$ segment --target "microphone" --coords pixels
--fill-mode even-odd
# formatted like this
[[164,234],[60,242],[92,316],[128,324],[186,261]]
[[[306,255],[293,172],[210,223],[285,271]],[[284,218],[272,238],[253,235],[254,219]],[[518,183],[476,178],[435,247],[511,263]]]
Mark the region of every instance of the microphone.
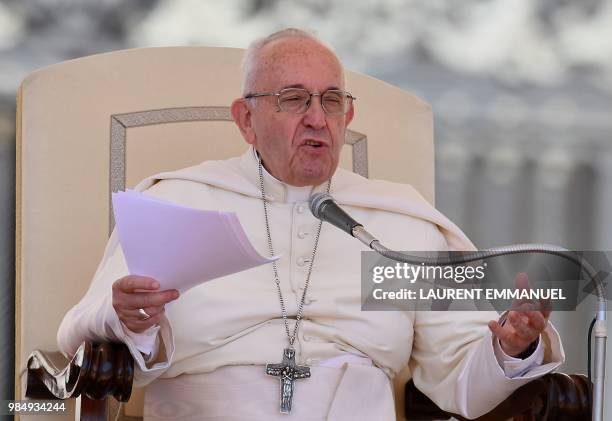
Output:
[[356,221],[342,209],[338,205],[335,201],[332,196],[326,193],[316,193],[310,197],[309,202],[311,212],[316,218],[329,223],[346,232],[359,240],[371,249],[373,243],[379,241],[364,229],[363,225]]
[[353,231],[355,227],[363,225],[356,221],[337,205],[332,196],[326,193],[318,193],[311,196],[309,200],[310,209],[312,213],[316,218],[329,223],[346,232],[352,236],[354,236]]

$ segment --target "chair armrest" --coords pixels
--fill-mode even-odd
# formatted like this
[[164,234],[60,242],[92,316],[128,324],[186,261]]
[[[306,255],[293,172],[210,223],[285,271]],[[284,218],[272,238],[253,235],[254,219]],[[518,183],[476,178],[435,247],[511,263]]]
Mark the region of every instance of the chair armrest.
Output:
[[[583,375],[568,375],[560,373],[551,373],[528,383],[513,392],[509,397],[488,413],[476,419],[478,421],[495,421],[512,419],[516,421],[539,420],[570,421],[591,420],[592,390],[587,378]],[[437,405],[416,388],[412,380],[405,387],[406,411],[406,420],[433,420],[448,419],[453,416],[459,420],[467,420],[458,415],[443,411]]]
[[125,402],[129,400],[131,394],[134,371],[134,361],[126,345],[121,343],[96,343],[87,341],[82,343],[71,360],[67,361],[59,352],[47,353],[37,350],[31,353],[28,359],[27,366],[26,397],[42,399],[68,399],[83,395],[90,399],[100,400],[110,396],[121,402]]

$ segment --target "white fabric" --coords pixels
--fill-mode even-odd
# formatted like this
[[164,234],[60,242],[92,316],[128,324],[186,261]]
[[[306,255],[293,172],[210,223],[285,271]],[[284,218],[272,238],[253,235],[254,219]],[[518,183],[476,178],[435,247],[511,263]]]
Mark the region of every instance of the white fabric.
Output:
[[[544,360],[541,366],[530,369],[525,376],[513,379],[505,375],[497,360],[487,322],[498,317],[496,312],[439,311],[435,312],[401,311],[365,312],[360,309],[361,300],[359,255],[364,246],[332,226],[324,225],[316,258],[301,328],[296,343],[296,361],[310,365],[346,355],[368,358],[391,379],[408,365],[417,386],[443,409],[475,418],[491,409],[526,382],[559,366],[565,358],[558,335],[550,323],[543,333]],[[189,291],[166,310],[166,317],[160,323],[160,352],[155,360],[144,359],[133,340],[125,333],[110,303],[111,284],[128,272],[117,238],[113,235],[88,293],[66,316],[58,333],[59,348],[67,354],[72,353],[83,339],[108,339],[125,341],[137,362],[136,383],[141,386],[160,378],[168,379],[214,372],[226,366],[262,365],[279,361],[286,341],[270,267],[264,266],[205,283]],[[369,180],[339,169],[333,177],[332,194],[350,213],[393,248],[404,250],[472,250],[473,246],[460,230],[427,203],[411,187],[378,180]],[[192,168],[158,175],[146,180],[136,188],[148,194],[191,207],[235,211],[252,243],[263,254],[268,252],[255,158],[250,151],[241,157],[225,161],[209,161]],[[275,251],[284,255],[278,264],[281,284],[289,315],[295,315],[306,274],[317,222],[311,215],[305,202],[287,203],[287,187],[270,176],[264,175]],[[321,191],[325,186],[316,186],[314,192]]]
[[[527,373],[532,369],[541,365],[544,358],[544,348],[541,340],[538,340],[538,344],[535,350],[528,358],[524,359],[515,358],[508,355],[504,352],[498,339],[493,341],[493,348],[495,356],[506,377],[511,378],[519,377]],[[140,333],[133,332],[124,326],[124,330],[126,334],[134,343],[137,349],[145,356],[145,360],[152,359],[156,356],[159,348],[159,341],[158,336],[159,326],[156,325]],[[371,359],[350,354],[348,355],[343,355],[322,361],[317,365],[323,367],[334,367],[345,362],[354,362],[364,360],[371,361]]]
[[227,366],[205,374],[187,375],[155,381],[147,389],[144,408],[144,418],[149,421],[174,420],[236,421],[251,420],[280,421],[297,420],[320,421],[387,421],[395,419],[391,385],[384,373],[371,365],[357,364],[344,364],[339,367],[311,367],[311,379],[296,381],[291,415],[279,414],[279,379],[262,374],[261,366]]
[[157,324],[149,328],[142,332],[133,332],[123,324],[122,324],[124,332],[133,342],[137,350],[144,354],[145,358],[150,358],[152,355],[156,355],[160,345],[158,333],[161,327]]
[[[540,339],[536,349],[531,356],[525,359],[514,358],[506,354],[501,347],[499,340],[494,340],[493,345],[494,353],[498,362],[504,371],[504,374],[509,378],[515,378],[529,372],[529,370],[542,364],[544,357],[544,348]],[[146,356],[156,355],[159,342],[156,335],[160,328],[156,325],[141,333],[132,332],[124,326],[126,333],[134,343],[139,351]],[[286,203],[307,202],[312,192],[312,186],[298,187],[289,185],[280,181],[270,174],[264,167],[263,170],[266,175],[284,185],[286,190]],[[338,362],[355,362],[365,358],[352,355],[343,355],[322,361],[318,365],[324,367],[330,367],[337,366]],[[252,157],[257,160],[258,156],[254,149],[251,149]],[[498,322],[505,322],[505,314],[498,319]]]
[[498,362],[504,371],[505,375],[510,378],[514,378],[523,376],[529,373],[533,369],[539,367],[542,363],[544,359],[544,349],[541,338],[538,342],[537,346],[533,353],[525,359],[515,358],[507,355],[502,349],[498,339],[494,340],[494,352]]

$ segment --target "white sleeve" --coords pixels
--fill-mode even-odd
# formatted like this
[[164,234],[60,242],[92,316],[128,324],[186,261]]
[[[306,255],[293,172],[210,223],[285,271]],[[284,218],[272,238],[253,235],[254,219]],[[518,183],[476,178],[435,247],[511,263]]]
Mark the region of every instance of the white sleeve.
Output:
[[517,378],[527,374],[532,369],[541,365],[544,359],[544,348],[542,338],[540,337],[536,348],[530,356],[524,359],[517,358],[507,355],[502,348],[498,338],[494,338],[493,345],[494,353],[499,365],[504,371],[505,376],[509,378]]
[[[468,418],[480,416],[492,409],[510,395],[514,390],[531,381],[558,368],[564,362],[565,357],[558,332],[549,322],[541,337],[539,345],[542,349],[543,358],[539,365],[527,363],[527,369],[521,371],[523,360],[518,363],[510,361],[504,363],[503,369],[495,355],[494,345],[498,340],[489,332],[487,336],[473,352],[461,375],[459,387],[466,391],[463,401]],[[520,375],[511,376],[515,371],[519,371]],[[539,358],[534,351],[533,358]],[[485,382],[478,380],[487,378]],[[519,365],[518,369],[514,364]]]
[[[534,351],[528,358],[524,359],[517,358],[507,355],[503,350],[500,342],[498,338],[494,338],[493,345],[494,354],[500,366],[504,371],[506,377],[511,378],[521,377],[527,374],[532,369],[541,365],[544,359],[544,348],[542,335],[540,335],[536,349]],[[508,311],[506,311],[498,318],[498,323],[503,326],[507,319]]]
[[57,334],[58,348],[67,356],[73,355],[81,343],[86,340],[101,341],[115,341],[125,343],[136,361],[134,382],[137,387],[147,384],[163,373],[170,365],[174,351],[174,342],[171,328],[166,315],[161,319],[156,337],[159,342],[158,352],[155,361],[149,357],[145,360],[133,338],[127,334],[112,305],[112,284],[118,279],[128,274],[127,265],[114,231],[107,245],[104,257],[85,296],[65,315]]
[[500,316],[493,312],[417,312],[415,323],[415,336],[410,365],[415,385],[441,408],[447,411],[458,414],[470,419],[479,417],[493,409],[518,388],[532,380],[554,370],[563,363],[565,357],[559,335],[550,322],[541,334],[540,345],[543,349],[543,359],[539,365],[534,365],[522,371],[520,376],[512,376],[512,361],[506,372],[506,363],[500,364],[495,356],[494,343],[497,339],[491,333],[487,326],[488,320],[496,319]]
[[122,323],[122,326],[125,333],[134,343],[136,347],[145,357],[145,362],[153,361],[158,354],[159,342],[158,333],[160,329],[159,325],[152,326],[142,332],[134,332]]

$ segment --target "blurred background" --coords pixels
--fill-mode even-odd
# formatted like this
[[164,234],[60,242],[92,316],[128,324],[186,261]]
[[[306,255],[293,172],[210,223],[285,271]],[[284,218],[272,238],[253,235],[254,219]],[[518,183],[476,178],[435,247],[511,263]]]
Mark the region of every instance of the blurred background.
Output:
[[[184,45],[246,47],[252,40],[289,25],[310,29],[334,47],[346,67],[376,77],[413,92],[433,105],[436,136],[436,205],[465,231],[479,248],[526,242],[547,242],[575,249],[612,250],[612,224],[606,216],[612,204],[612,0],[538,0],[464,0],[460,2],[437,0],[386,0],[366,1],[344,0],[124,0],[0,0],[0,288],[0,350],[1,400],[12,396],[13,383],[14,311],[15,98],[19,82],[34,69],[81,56],[134,47]],[[568,359],[564,371],[586,372],[586,333],[593,303],[587,302],[574,312],[554,313],[553,320],[561,331]]]

